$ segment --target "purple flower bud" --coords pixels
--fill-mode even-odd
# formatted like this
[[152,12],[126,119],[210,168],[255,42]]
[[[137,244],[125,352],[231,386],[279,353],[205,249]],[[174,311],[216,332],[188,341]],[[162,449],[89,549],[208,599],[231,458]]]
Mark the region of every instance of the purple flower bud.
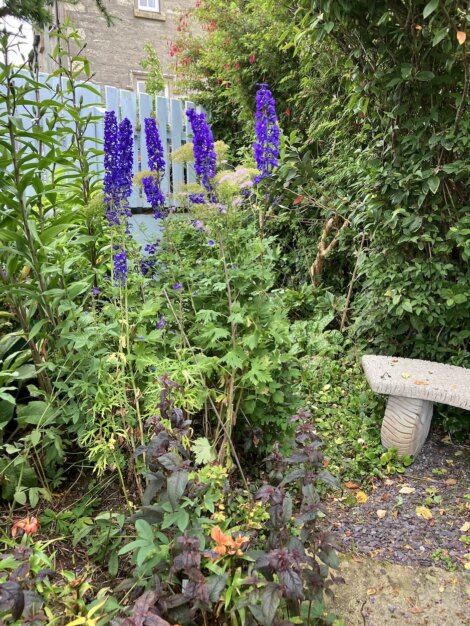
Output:
[[166,324],[165,317],[162,315],[161,315],[159,320],[156,325],[156,328],[160,330],[164,328]]
[[180,282],[178,282],[174,284],[173,287],[174,290],[180,290],[184,287],[183,286]]
[[216,245],[215,244],[214,240],[209,240],[207,243],[207,245],[212,246]]
[[98,296],[100,292],[99,288],[95,286],[92,290],[93,296]]

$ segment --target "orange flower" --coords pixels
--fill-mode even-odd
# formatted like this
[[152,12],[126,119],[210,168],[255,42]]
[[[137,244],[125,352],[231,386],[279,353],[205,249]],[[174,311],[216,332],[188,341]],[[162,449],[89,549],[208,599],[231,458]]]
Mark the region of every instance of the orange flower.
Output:
[[211,530],[211,537],[215,542],[217,544],[214,550],[219,556],[232,555],[242,555],[241,546],[250,540],[246,537],[238,537],[234,539],[229,535],[223,533],[218,525]]
[[18,530],[22,530],[24,534],[29,535],[36,534],[38,530],[39,523],[36,517],[27,518],[29,517],[23,519],[16,522],[13,526],[11,532],[13,538],[17,535]]

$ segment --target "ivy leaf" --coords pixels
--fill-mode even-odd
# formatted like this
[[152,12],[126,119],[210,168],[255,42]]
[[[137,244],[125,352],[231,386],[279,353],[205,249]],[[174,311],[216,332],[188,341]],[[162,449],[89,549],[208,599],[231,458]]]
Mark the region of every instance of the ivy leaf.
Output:
[[213,448],[207,438],[203,437],[198,437],[193,443],[192,447],[192,451],[195,457],[196,464],[200,465],[204,465],[209,463],[215,460],[216,456]]
[[430,1],[424,8],[423,13],[423,17],[426,18],[434,12],[438,6],[439,2],[439,0],[430,0]]

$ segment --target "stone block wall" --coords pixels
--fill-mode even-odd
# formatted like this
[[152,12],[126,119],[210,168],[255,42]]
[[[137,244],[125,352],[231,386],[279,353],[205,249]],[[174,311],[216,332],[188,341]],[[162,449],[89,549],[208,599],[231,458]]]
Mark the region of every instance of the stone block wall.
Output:
[[[137,80],[145,80],[145,74],[139,63],[144,56],[143,46],[150,41],[158,53],[166,80],[170,83],[173,74],[172,59],[169,55],[169,45],[177,36],[178,19],[181,12],[194,6],[194,0],[160,0],[160,13],[140,10],[138,0],[105,0],[106,7],[114,18],[114,25],[110,27],[106,26],[106,21],[100,14],[96,6],[95,0],[80,0],[76,5],[59,3],[59,13],[62,24],[67,16],[87,43],[85,54],[90,61],[95,82],[120,88],[136,90]],[[40,58],[40,70],[45,71],[51,70],[47,63],[47,50],[55,43],[45,41]]]

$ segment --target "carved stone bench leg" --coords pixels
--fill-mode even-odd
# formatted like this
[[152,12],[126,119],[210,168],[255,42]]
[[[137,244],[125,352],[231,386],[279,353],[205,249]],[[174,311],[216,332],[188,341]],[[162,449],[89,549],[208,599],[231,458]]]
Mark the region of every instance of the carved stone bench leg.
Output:
[[398,456],[411,455],[415,456],[421,449],[427,437],[430,427],[433,411],[433,405],[431,401],[394,396],[390,396],[386,407],[381,432],[382,444],[387,448],[397,448]]

